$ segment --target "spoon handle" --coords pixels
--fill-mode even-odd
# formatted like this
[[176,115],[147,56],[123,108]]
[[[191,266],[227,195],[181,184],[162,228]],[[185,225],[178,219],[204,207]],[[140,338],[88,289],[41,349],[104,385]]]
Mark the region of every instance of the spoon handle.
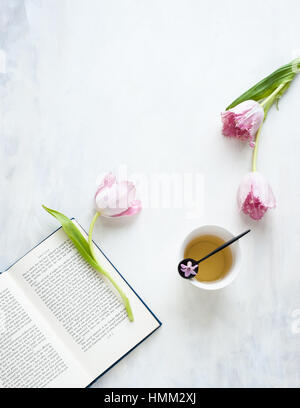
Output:
[[233,243],[239,239],[243,236],[250,232],[250,229],[248,229],[248,230],[242,233],[237,236],[226,242],[222,245],[211,252],[203,258],[196,262],[199,263],[205,260],[216,253],[222,250]]

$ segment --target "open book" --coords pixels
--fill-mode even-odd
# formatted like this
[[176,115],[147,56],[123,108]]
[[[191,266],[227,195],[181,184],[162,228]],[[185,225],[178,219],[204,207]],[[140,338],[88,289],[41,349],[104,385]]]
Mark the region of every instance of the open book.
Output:
[[[100,264],[109,272],[129,298],[134,316],[134,322],[130,322],[120,297],[109,282],[83,260],[61,227],[12,266],[0,276],[0,387],[86,387],[157,329],[162,324],[143,302],[99,249],[95,248]],[[73,220],[83,233],[82,228]]]

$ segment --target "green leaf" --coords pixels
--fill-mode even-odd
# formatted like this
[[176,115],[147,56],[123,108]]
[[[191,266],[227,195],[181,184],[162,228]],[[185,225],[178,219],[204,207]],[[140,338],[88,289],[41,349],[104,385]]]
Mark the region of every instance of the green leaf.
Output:
[[287,89],[292,81],[299,71],[300,67],[300,58],[297,58],[288,64],[284,65],[262,80],[245,92],[239,97],[232,102],[226,109],[226,110],[230,109],[243,102],[247,100],[251,100],[260,101],[269,96],[278,86],[282,84],[287,84],[282,90],[277,99],[279,99],[282,95]]
[[84,258],[89,262],[91,261],[86,258],[93,258],[88,242],[73,222],[67,217],[63,214],[59,212],[49,208],[43,205],[42,207],[49,213],[57,219],[61,224],[63,229],[79,251]]
[[43,205],[42,207],[49,213],[57,219],[61,224],[63,229],[78,251],[83,258],[96,270],[101,273],[109,280],[119,293],[122,299],[126,309],[129,320],[133,321],[134,319],[132,311],[129,300],[125,294],[113,279],[108,272],[105,271],[97,261],[92,253],[88,242],[73,222],[67,217],[63,214],[55,210],[50,209]]

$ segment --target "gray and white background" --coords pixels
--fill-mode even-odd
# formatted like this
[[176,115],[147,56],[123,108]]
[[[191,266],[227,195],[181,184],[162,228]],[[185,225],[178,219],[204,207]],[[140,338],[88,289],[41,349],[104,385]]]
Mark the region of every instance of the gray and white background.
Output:
[[[258,158],[258,168],[271,182],[279,207],[257,224],[237,213],[236,191],[241,178],[249,169],[251,152],[247,146],[221,137],[220,113],[229,102],[261,78],[299,54],[300,46],[299,16],[300,4],[298,0],[264,1],[119,0],[107,1],[86,0],[0,0],[0,271],[4,269],[59,226],[41,208],[42,203],[75,217],[87,229],[93,213],[92,198],[99,174],[125,164],[130,173],[142,173],[146,176],[189,172],[203,174],[203,211],[198,218],[187,218],[186,209],[145,208],[139,216],[126,222],[98,222],[95,229],[95,240],[163,322],[162,328],[97,382],[94,387],[221,386],[300,387],[300,291],[300,264],[299,103],[300,80],[296,79],[280,103],[280,111],[272,109],[264,126]],[[253,232],[242,243],[244,265],[239,278],[229,287],[219,292],[207,293],[186,284],[177,278],[176,269],[179,247],[186,234],[200,224],[218,224],[238,233],[250,226]]]

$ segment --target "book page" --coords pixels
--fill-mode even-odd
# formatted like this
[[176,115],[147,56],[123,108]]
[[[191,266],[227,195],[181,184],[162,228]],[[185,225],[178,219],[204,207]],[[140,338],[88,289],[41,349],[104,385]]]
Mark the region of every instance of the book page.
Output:
[[107,369],[145,338],[161,325],[102,253],[95,247],[96,254],[102,266],[109,272],[129,298],[135,319],[134,322],[130,322],[123,304],[119,295],[108,280],[86,263],[61,228],[17,263],[10,271],[24,292],[34,303],[60,339],[62,339],[67,348],[76,356],[78,363],[84,366],[90,375],[90,382]]
[[40,320],[39,316],[35,312],[31,305],[18,288],[8,273],[3,273],[0,277],[0,388],[28,388],[37,387],[41,388],[62,386],[69,387],[76,387],[80,386],[87,381],[87,376],[83,369],[56,338],[55,334],[50,332]]

